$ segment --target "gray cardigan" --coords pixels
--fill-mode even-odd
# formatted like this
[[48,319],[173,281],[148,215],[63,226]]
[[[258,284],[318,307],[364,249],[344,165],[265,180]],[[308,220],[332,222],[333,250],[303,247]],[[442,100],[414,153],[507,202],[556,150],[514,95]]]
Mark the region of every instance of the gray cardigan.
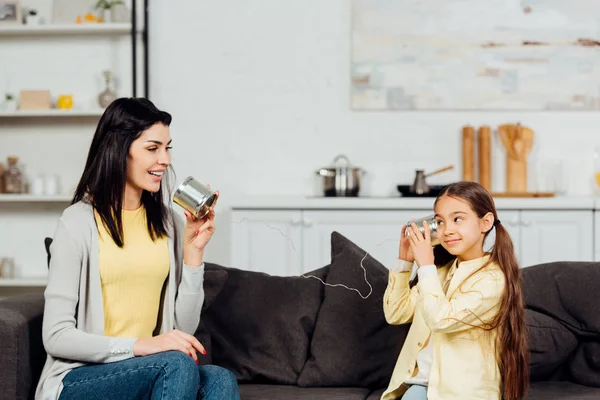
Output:
[[[91,363],[109,363],[133,357],[133,345],[137,338],[117,338],[104,336],[104,315],[102,293],[98,261],[98,232],[92,206],[84,202],[79,202],[65,209],[60,219],[52,242],[48,284],[45,291],[45,304],[42,335],[47,357],[35,395],[35,399],[54,400],[60,396],[64,376],[74,368]],[[170,272],[164,288],[161,308],[159,312],[160,325],[155,333],[160,334],[176,329],[193,334],[198,326],[204,297],[203,285],[204,267],[183,266],[183,249],[177,235],[183,232],[183,223],[175,217],[175,230],[171,223],[167,226],[170,261]]]

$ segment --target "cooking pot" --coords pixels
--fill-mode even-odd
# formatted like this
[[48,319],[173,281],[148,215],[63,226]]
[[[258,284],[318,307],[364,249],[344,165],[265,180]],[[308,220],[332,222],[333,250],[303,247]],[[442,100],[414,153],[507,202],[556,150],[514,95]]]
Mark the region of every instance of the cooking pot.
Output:
[[320,168],[316,173],[322,178],[322,184],[323,192],[325,197],[358,197],[360,189],[360,181],[361,177],[366,171],[360,168],[352,166],[347,156],[341,154],[335,157],[332,166]]

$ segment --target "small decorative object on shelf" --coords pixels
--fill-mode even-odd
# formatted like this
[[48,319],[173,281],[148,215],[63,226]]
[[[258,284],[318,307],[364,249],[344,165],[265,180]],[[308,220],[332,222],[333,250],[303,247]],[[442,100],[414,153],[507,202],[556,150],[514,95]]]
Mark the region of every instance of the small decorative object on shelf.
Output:
[[16,111],[17,107],[17,102],[15,97],[14,94],[10,93],[6,93],[3,108],[3,110],[8,112],[12,112]]
[[1,278],[5,278],[14,279],[16,274],[15,271],[16,268],[14,259],[6,257],[7,258],[0,259],[0,276]]
[[71,94],[62,94],[58,96],[56,104],[58,109],[68,110],[73,108],[73,95]]
[[115,91],[111,89],[112,77],[112,72],[106,69],[103,73],[105,81],[106,86],[104,91],[100,93],[98,99],[100,107],[105,108],[109,105],[116,99],[116,95]]
[[99,0],[96,4],[95,8],[100,11],[99,22],[110,23],[114,22],[113,14],[114,8],[118,5],[122,5],[125,3],[121,0]]
[[6,193],[18,194],[24,192],[24,182],[22,173],[18,166],[18,157],[13,156],[9,156],[7,159],[8,166],[6,171],[4,173],[4,188]]
[[0,3],[0,25],[22,25],[21,7],[20,0],[2,0]]
[[37,10],[33,9],[30,9],[25,16],[25,24],[29,26],[38,26],[40,25],[42,21],[39,15],[38,14]]
[[4,175],[5,171],[4,167],[2,163],[0,163],[0,194],[4,193]]

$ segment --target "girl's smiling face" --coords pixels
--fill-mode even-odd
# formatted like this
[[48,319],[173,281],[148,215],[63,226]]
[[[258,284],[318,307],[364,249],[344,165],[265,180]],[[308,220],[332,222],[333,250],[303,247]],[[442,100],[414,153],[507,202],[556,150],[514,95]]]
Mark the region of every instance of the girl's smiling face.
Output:
[[490,230],[493,225],[494,218],[491,212],[481,218],[477,215],[467,202],[459,198],[447,196],[443,196],[437,200],[435,210],[435,219],[438,225],[437,230],[437,236],[442,246],[451,254],[457,256],[459,261],[466,261],[482,257],[484,255],[483,244],[486,232]]

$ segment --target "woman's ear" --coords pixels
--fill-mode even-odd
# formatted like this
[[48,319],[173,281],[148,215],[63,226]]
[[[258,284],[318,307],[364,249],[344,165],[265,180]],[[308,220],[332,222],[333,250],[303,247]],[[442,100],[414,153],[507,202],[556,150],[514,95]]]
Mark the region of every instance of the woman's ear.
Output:
[[484,215],[482,219],[481,219],[482,233],[486,233],[491,230],[494,224],[495,218],[493,214],[494,213],[489,212],[485,215]]

